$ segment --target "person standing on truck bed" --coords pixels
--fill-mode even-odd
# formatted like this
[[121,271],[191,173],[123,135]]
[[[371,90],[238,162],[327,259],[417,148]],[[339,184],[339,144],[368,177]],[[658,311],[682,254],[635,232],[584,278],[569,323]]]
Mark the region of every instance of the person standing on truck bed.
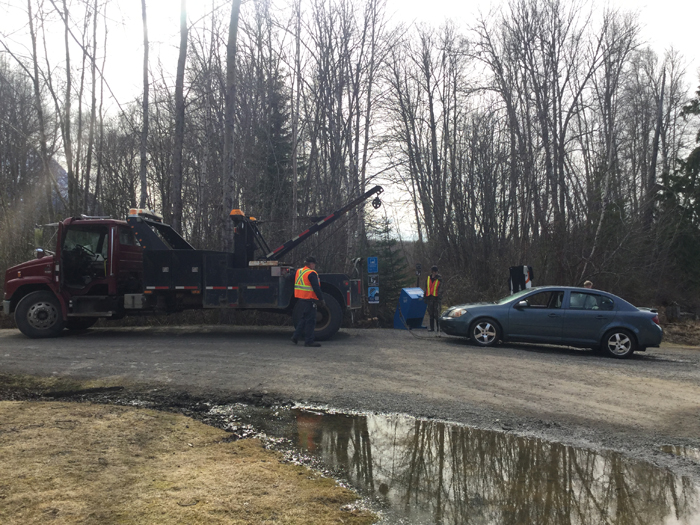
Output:
[[325,307],[320,286],[318,275],[315,270],[316,266],[316,260],[312,255],[306,258],[304,267],[297,270],[295,277],[294,295],[297,300],[303,304],[303,308],[302,315],[298,322],[291,340],[295,345],[303,337],[305,340],[305,347],[321,347],[320,343],[314,341],[314,334],[316,322],[317,303]]

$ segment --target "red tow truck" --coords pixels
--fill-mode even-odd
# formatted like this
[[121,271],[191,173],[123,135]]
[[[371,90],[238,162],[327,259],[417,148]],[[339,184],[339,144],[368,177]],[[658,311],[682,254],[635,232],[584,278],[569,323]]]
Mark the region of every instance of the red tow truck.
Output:
[[[64,329],[81,330],[89,328],[100,318],[119,319],[129,315],[145,315],[171,313],[192,309],[217,309],[258,310],[288,314],[299,317],[293,292],[295,268],[280,261],[284,256],[301,243],[374,195],[373,207],[382,205],[378,195],[384,190],[376,186],[340,209],[317,221],[302,233],[273,250],[267,245],[254,218],[234,209],[229,216],[234,223],[233,252],[197,250],[157,215],[147,210],[132,209],[126,221],[97,217],[71,217],[57,224],[57,239],[55,253],[37,247],[35,259],[10,268],[5,272],[3,312],[14,317],[19,330],[30,338],[55,337]],[[320,274],[320,280],[326,308],[319,307],[315,339],[326,340],[338,331],[345,311],[361,307],[361,282],[344,274]]]

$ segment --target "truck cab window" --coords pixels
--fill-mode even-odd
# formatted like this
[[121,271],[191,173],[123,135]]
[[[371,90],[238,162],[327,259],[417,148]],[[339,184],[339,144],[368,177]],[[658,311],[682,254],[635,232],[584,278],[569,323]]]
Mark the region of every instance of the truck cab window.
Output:
[[106,273],[105,263],[107,258],[108,243],[106,241],[108,233],[108,228],[103,226],[74,226],[68,228],[65,235],[62,249],[63,271],[63,280],[66,285],[76,287],[85,287],[94,280],[105,277]]

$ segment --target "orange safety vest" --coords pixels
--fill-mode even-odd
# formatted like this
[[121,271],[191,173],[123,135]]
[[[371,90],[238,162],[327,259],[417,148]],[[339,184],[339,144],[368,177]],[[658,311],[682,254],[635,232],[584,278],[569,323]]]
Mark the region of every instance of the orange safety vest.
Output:
[[310,273],[314,273],[318,276],[317,272],[307,267],[304,267],[297,270],[295,278],[294,293],[295,298],[304,299],[308,299],[319,300],[311,285],[309,278]]
[[438,290],[440,283],[439,279],[432,280],[430,276],[428,276],[427,281],[426,294],[426,298],[431,296],[438,297]]

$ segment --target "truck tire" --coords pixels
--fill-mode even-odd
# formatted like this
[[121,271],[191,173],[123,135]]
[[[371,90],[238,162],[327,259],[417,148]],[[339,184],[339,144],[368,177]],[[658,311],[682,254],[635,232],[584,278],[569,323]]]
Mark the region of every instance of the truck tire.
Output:
[[[332,296],[324,292],[323,299],[326,304],[326,308],[319,306],[317,309],[317,317],[316,326],[314,334],[315,340],[322,341],[329,339],[340,329],[343,314],[342,309],[336,299]],[[297,302],[293,310],[293,323],[296,328],[302,314],[302,303]]]
[[21,299],[15,310],[15,320],[20,331],[27,336],[31,338],[45,338],[57,336],[64,329],[64,321],[60,303],[57,298],[52,292],[44,291],[38,291],[29,294]]
[[65,323],[65,328],[72,331],[77,331],[89,329],[91,327],[97,322],[98,318],[94,317],[74,317],[68,319]]

